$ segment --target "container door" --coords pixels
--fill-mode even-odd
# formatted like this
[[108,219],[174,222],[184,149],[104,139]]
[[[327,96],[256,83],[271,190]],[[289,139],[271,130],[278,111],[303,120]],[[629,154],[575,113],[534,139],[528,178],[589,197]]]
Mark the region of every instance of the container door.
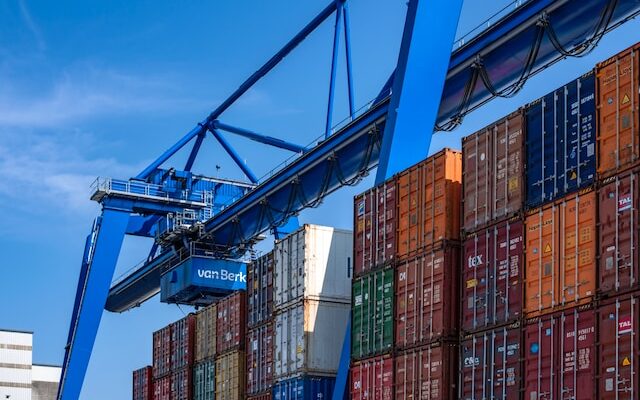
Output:
[[525,379],[524,386],[525,390],[524,399],[539,399],[550,400],[556,398],[555,389],[555,368],[557,355],[556,340],[554,340],[556,326],[555,319],[538,320],[538,321],[526,326],[524,331],[525,337],[525,342],[524,373]]
[[526,218],[526,247],[527,255],[525,312],[530,316],[539,315],[543,310],[553,308],[557,297],[556,278],[558,271],[557,259],[558,243],[556,222],[557,218],[557,208],[553,206],[534,213]]
[[598,313],[599,323],[599,365],[598,398],[604,400],[630,400],[639,398],[640,390],[637,377],[640,360],[640,344],[637,338],[637,331],[640,321],[640,303],[638,297],[632,295],[618,298],[601,307]]
[[468,232],[472,232],[479,227],[484,225],[490,220],[491,215],[489,206],[491,202],[490,193],[494,176],[490,168],[492,158],[490,153],[491,149],[491,138],[493,135],[494,127],[489,127],[463,139],[464,173],[463,177],[464,181],[464,229]]
[[558,351],[561,357],[560,361],[558,385],[559,389],[558,395],[561,399],[584,400],[590,400],[594,398],[595,371],[595,350],[596,326],[595,315],[593,311],[574,312],[562,314],[559,319],[560,326],[559,335],[559,346]]
[[490,187],[493,186],[494,198],[491,219],[495,220],[510,216],[521,209],[522,205],[523,179],[523,155],[522,151],[523,143],[523,115],[519,112],[506,118],[497,125],[495,131],[494,157],[492,161],[495,162],[495,170],[492,174],[494,181]]
[[599,272],[599,288],[602,293],[610,293],[635,288],[638,276],[638,259],[640,228],[638,211],[640,207],[638,191],[638,176],[636,171],[618,177],[598,190],[599,204],[599,239],[600,243]]
[[490,300],[491,284],[489,274],[489,265],[492,260],[489,250],[491,246],[489,242],[491,235],[489,234],[490,230],[484,230],[471,236],[466,240],[464,245],[465,259],[463,275],[464,281],[462,285],[463,294],[462,315],[462,328],[466,331],[474,330],[487,325],[489,321],[488,310]]

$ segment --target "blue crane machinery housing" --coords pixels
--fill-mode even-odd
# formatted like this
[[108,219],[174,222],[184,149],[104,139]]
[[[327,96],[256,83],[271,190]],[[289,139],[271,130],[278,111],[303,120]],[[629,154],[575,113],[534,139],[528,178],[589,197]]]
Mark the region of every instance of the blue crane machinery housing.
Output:
[[[606,33],[638,15],[640,8],[639,0],[517,0],[469,36],[453,43],[463,0],[410,0],[396,69],[376,98],[361,110],[355,110],[348,0],[334,0],[209,115],[133,179],[97,179],[90,197],[101,204],[102,210],[86,240],[72,315],[58,394],[58,400],[78,399],[103,311],[121,312],[137,306],[160,291],[162,302],[205,304],[243,286],[243,275],[254,244],[270,229],[277,237],[298,227],[296,215],[305,208],[318,206],[325,196],[344,186],[353,185],[377,166],[376,182],[380,182],[427,156],[432,132],[457,128],[464,116],[494,98],[512,96],[521,89],[529,77],[567,57],[584,55],[592,50]],[[325,134],[309,148],[221,122],[224,112],[332,15],[335,23]],[[224,133],[238,135],[257,142],[291,151],[295,159],[261,182],[226,139]],[[191,171],[205,137],[212,135],[237,164],[249,181],[243,182],[200,176]],[[155,238],[147,259],[124,277],[111,283],[124,235]],[[344,40],[350,119],[332,129],[337,63],[341,57],[339,41]],[[334,398],[343,398],[346,386],[351,335],[346,332]],[[173,155],[189,143],[192,147],[187,162],[180,168],[167,167]]]

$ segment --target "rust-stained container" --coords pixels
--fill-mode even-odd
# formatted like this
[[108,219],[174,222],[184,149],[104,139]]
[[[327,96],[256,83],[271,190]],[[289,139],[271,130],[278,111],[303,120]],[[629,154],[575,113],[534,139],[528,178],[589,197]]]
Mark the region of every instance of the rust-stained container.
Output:
[[492,399],[497,400],[510,400],[519,398],[522,379],[521,366],[522,332],[518,323],[511,326],[507,326],[469,335],[463,338],[460,345],[459,399],[470,400]]
[[445,342],[439,342],[431,345],[413,349],[399,354],[395,360],[395,400],[414,400],[418,399],[441,400],[452,400],[457,399],[457,344]]
[[460,236],[461,185],[462,175],[462,153],[451,149],[444,149],[416,165],[398,174],[397,257],[403,259],[412,257],[427,247],[433,246],[437,242],[443,240],[459,240]]
[[270,252],[258,258],[248,266],[247,279],[247,296],[248,304],[247,311],[248,327],[255,327],[267,321],[273,317],[273,273],[274,263],[273,252]]
[[528,320],[524,330],[524,399],[563,399],[590,400],[595,398],[596,366],[596,315],[594,309],[586,309],[582,307]]
[[172,400],[171,394],[171,375],[167,375],[160,378],[153,379],[153,387],[154,393],[153,400]]
[[226,297],[217,303],[217,316],[216,329],[217,333],[216,338],[217,342],[216,346],[218,354],[233,349],[244,349],[244,344],[246,332],[246,307],[247,303],[246,299],[246,295],[244,291],[237,291]]
[[171,375],[171,400],[192,400],[193,383],[192,378],[192,367],[190,366],[178,370],[174,370]]
[[395,259],[396,249],[396,221],[397,206],[396,202],[397,184],[396,178],[392,178],[384,183],[369,190],[355,197],[354,202],[354,225],[355,229],[354,240],[354,276],[359,277],[375,268],[389,264]]
[[171,324],[153,333],[153,375],[154,379],[169,375],[171,371],[172,347],[172,326]]
[[639,250],[640,224],[639,213],[640,205],[638,187],[640,176],[637,169],[617,175],[606,180],[598,190],[599,208],[598,224],[599,242],[599,284],[598,289],[600,293],[607,295],[638,289],[639,261]]
[[640,43],[630,48],[597,65],[596,70],[597,111],[599,128],[598,145],[598,172],[600,177],[605,177],[613,175],[638,163],[640,159],[639,110],[640,101],[639,97],[640,73]]
[[522,315],[522,285],[524,265],[524,227],[522,221],[518,219],[513,219],[481,230],[467,236],[463,246],[464,250],[462,280],[461,329],[467,332],[486,328],[515,321]]
[[152,368],[151,365],[143,368],[133,371],[133,400],[153,400]]
[[274,346],[274,339],[273,322],[269,322],[265,324],[250,330],[247,335],[247,394],[252,395],[261,393],[270,389],[273,382],[273,376],[274,368],[273,364]]
[[184,368],[192,368],[194,361],[194,348],[196,321],[196,318],[194,314],[190,314],[182,319],[173,323],[171,328],[172,340],[171,370],[174,371],[180,370]]
[[463,158],[463,228],[465,232],[473,232],[490,224],[495,221],[508,218],[521,211],[524,201],[524,156],[523,152],[525,119],[521,110],[467,137],[462,140]]
[[216,358],[216,400],[243,400],[245,396],[246,374],[245,353],[239,350],[235,350],[227,353]]
[[640,360],[640,342],[637,337],[640,324],[640,298],[637,293],[625,295],[605,301],[598,308],[598,324],[599,340],[598,363],[599,367],[598,378],[598,399],[605,400],[630,400],[640,398],[640,388],[638,384],[638,371]]
[[416,257],[399,263],[396,268],[396,300],[395,310],[396,330],[395,339],[396,347],[400,349],[417,346],[431,342],[441,338],[453,337],[457,333],[459,304],[458,285],[460,254],[460,245],[445,242],[440,246],[429,250]]
[[213,304],[199,311],[196,315],[196,328],[195,351],[195,362],[199,362],[216,356],[216,339],[217,305]]
[[532,212],[526,219],[526,279],[524,311],[526,318],[590,302],[595,294],[596,286],[596,214],[596,195],[592,190],[569,195],[553,204]]
[[391,356],[387,355],[362,360],[353,364],[350,369],[351,385],[351,400],[394,400],[393,388],[394,378],[394,360]]

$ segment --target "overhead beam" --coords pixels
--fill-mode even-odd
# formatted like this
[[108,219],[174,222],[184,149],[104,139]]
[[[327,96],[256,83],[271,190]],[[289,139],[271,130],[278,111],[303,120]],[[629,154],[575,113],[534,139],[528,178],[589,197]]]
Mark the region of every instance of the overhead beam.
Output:
[[215,128],[211,127],[209,130],[212,134],[218,141],[225,150],[247,177],[254,184],[258,183],[258,179],[256,176],[246,164],[235,150],[231,145]]
[[303,153],[309,150],[306,147],[295,144],[276,138],[270,136],[262,135],[252,131],[242,128],[235,127],[216,120],[211,123],[215,128],[247,138],[257,142],[287,150],[297,153]]

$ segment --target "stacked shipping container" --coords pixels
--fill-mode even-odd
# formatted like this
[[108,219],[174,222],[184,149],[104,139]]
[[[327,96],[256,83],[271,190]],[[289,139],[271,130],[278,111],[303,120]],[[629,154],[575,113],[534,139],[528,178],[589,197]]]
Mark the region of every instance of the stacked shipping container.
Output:
[[273,399],[326,398],[331,396],[340,358],[343,336],[335,333],[345,331],[348,322],[351,298],[351,268],[353,253],[353,234],[349,231],[313,225],[305,225],[284,239],[276,243],[274,251],[274,357],[274,382]]
[[[360,399],[455,398],[456,351],[458,287],[457,273],[460,255],[459,233],[460,213],[461,153],[446,148],[381,185],[354,198],[355,256],[352,308],[352,341],[351,398]],[[423,384],[429,380],[428,388]]]
[[217,304],[212,304],[196,313],[196,323],[195,362],[193,374],[193,400],[215,400],[215,368],[216,366],[215,359],[217,352]]
[[237,291],[217,302],[216,340],[217,354],[215,360],[215,400],[240,400],[245,398],[246,382],[246,355],[245,351],[247,320],[247,300],[245,291]]
[[133,400],[153,400],[152,366],[147,366],[133,372]]

